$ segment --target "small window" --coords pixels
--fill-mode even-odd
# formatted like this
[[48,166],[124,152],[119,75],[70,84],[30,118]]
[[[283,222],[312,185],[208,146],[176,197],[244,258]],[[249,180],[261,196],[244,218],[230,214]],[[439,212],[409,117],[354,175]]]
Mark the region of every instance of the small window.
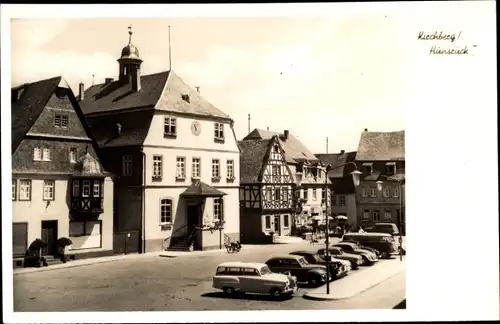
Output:
[[225,267],[218,267],[216,271],[216,275],[226,275],[227,273],[227,268]]
[[54,117],[54,127],[57,128],[64,128],[64,129],[68,128],[68,116],[66,115],[62,115],[56,114]]
[[227,177],[230,181],[231,180],[235,179],[234,170],[234,160],[227,160]]
[[368,209],[364,209],[363,212],[363,219],[370,219],[370,210]]
[[93,188],[93,197],[101,197],[100,182],[101,181],[95,180],[94,179]]
[[304,198],[307,202],[308,200],[308,189],[304,189],[303,192],[303,200]]
[[281,175],[281,167],[278,165],[272,165],[271,168],[271,173],[274,177],[275,176]]
[[339,196],[339,206],[345,206],[346,204],[346,197],[342,195],[343,196]]
[[61,118],[61,128],[68,128],[68,116],[66,115],[62,115]]
[[385,167],[386,171],[386,175],[391,176],[396,174],[396,164],[393,162],[388,162]]
[[132,155],[123,155],[122,160],[122,175],[125,176],[131,176],[132,174]]
[[220,179],[220,160],[218,159],[212,159],[212,178],[213,180],[217,180]]
[[258,270],[251,268],[244,268],[243,271],[245,276],[260,276],[259,272],[258,271]]
[[45,148],[43,149],[42,160],[45,161],[51,161],[51,150],[49,148]]
[[153,158],[153,180],[161,180],[162,176],[162,172],[163,166],[162,162],[163,158],[161,155],[154,155]]
[[12,201],[15,201],[17,198],[17,181],[18,180],[14,179],[12,181]]
[[390,191],[389,187],[386,186],[383,190],[383,196],[384,198],[388,198],[390,195]]
[[362,169],[363,167],[363,173],[366,174],[372,174],[373,168],[372,164],[370,163],[365,163],[367,164],[363,164]]
[[83,180],[82,193],[82,197],[89,197],[90,195],[90,180]]
[[177,157],[176,160],[176,179],[179,180],[184,180],[186,177],[186,172],[185,157]]
[[42,153],[41,148],[37,147],[34,148],[33,159],[35,161],[41,161],[42,159]]
[[374,210],[373,213],[373,221],[380,221],[380,211],[378,210]]
[[275,188],[274,191],[274,200],[279,201],[281,201],[281,189],[279,188]]
[[172,200],[170,199],[162,199],[160,202],[160,224],[167,224],[172,222]]
[[20,180],[19,183],[19,200],[22,201],[27,201],[31,200],[31,180]]
[[51,180],[44,180],[43,187],[43,200],[46,201],[54,200],[55,198],[54,192],[55,190],[55,181]]
[[214,139],[219,141],[223,141],[224,139],[224,124],[222,123],[215,123],[214,126]]
[[229,267],[227,273],[228,275],[237,276],[243,275],[243,272],[241,268],[233,267]]
[[166,138],[171,137],[175,137],[176,135],[176,118],[174,117],[165,117],[164,122],[164,137]]
[[317,199],[317,190],[318,189],[314,188],[312,190],[312,199],[315,200]]
[[265,228],[266,230],[270,230],[271,228],[271,220],[270,216],[265,216]]
[[365,198],[368,197],[368,191],[366,187],[362,187],[361,190],[361,197]]
[[214,198],[213,201],[213,213],[214,211],[213,218],[214,222],[221,222],[222,220],[222,199],[220,198]]
[[71,163],[75,163],[77,160],[77,149],[75,148],[70,148],[69,156],[69,160]]
[[399,196],[398,193],[399,192],[398,188],[393,188],[392,191],[392,197],[397,198]]
[[377,189],[375,188],[370,188],[370,197],[377,197]]
[[279,145],[278,144],[274,144],[273,147],[273,153],[278,154],[280,152],[279,147]]
[[73,185],[72,190],[74,198],[75,197],[79,197],[80,193],[80,181],[78,180],[73,180]]
[[199,158],[192,158],[192,177],[195,178],[200,178],[201,176],[201,159]]
[[289,228],[290,224],[289,223],[289,215],[284,215],[283,220],[284,228]]

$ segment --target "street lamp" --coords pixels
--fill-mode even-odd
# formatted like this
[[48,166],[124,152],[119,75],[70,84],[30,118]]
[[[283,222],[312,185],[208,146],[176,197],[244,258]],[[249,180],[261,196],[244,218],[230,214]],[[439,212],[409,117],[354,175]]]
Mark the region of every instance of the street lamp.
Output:
[[[348,162],[348,163],[333,167],[330,164],[326,165],[325,169],[317,169],[321,171],[325,174],[325,183],[324,181],[326,195],[325,204],[325,210],[328,210],[328,172],[334,169],[342,167],[346,165],[351,164],[355,166],[355,171],[351,172],[351,173],[355,187],[359,186],[360,182],[360,177],[361,173],[357,169],[357,165],[353,162]],[[326,237],[325,241],[326,249],[325,253],[326,263],[326,293],[329,294],[330,292],[329,282],[330,280],[330,273],[329,271],[330,267],[329,244],[329,216],[327,213],[325,222],[326,232]],[[330,193],[333,194],[333,191]]]
[[[398,183],[398,187],[399,193],[398,192],[399,200],[399,208],[398,223],[398,227],[401,232],[402,228],[402,221],[401,219],[403,211],[402,206],[402,185],[403,179],[399,180],[385,175],[379,175],[389,180],[395,181]],[[399,249],[400,261],[404,260],[403,259],[402,235],[401,234],[403,233],[400,233],[399,240]],[[377,188],[379,192],[383,190],[382,189],[383,181],[380,180],[376,182]]]

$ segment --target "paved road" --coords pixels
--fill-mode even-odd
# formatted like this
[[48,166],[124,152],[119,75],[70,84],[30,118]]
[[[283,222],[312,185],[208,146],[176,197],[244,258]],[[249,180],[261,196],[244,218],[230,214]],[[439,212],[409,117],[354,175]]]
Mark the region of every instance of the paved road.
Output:
[[[324,302],[305,300],[301,294],[308,289],[301,289],[297,295],[286,301],[275,301],[266,296],[246,296],[235,299],[229,299],[211,287],[213,274],[217,265],[222,262],[234,260],[264,262],[272,255],[287,253],[297,249],[317,250],[320,247],[306,242],[293,244],[265,246],[244,250],[237,254],[232,254],[215,252],[201,256],[184,257],[178,258],[148,257],[137,259],[127,259],[119,261],[51,271],[23,274],[14,276],[14,311],[160,311],[177,310],[181,311],[196,310],[263,310],[365,308],[392,308],[404,298],[404,272],[393,277],[353,299],[333,302]],[[349,276],[357,276],[361,280],[370,280],[370,273],[378,270],[376,265],[352,272]],[[397,260],[383,260],[379,262],[400,262]],[[387,281],[397,282],[388,286]]]

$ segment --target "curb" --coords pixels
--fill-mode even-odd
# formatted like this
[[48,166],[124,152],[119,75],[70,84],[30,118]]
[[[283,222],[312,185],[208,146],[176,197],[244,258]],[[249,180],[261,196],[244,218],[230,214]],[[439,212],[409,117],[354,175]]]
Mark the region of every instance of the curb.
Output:
[[57,267],[49,267],[51,266],[40,268],[22,268],[18,270],[14,270],[13,273],[14,276],[19,275],[50,271],[62,270],[70,268],[81,267],[105,263],[113,262],[130,259],[136,258],[157,256],[159,252],[149,252],[151,253],[138,254],[122,255],[118,257],[100,260],[102,258],[96,258],[88,259],[92,261],[82,263],[71,263],[74,262],[79,262],[77,261],[71,261],[63,266]]

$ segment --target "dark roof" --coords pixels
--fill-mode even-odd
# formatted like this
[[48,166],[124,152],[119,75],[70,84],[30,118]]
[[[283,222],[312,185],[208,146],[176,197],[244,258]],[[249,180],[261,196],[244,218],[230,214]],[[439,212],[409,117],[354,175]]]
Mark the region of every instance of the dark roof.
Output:
[[269,131],[257,129],[255,129],[247,135],[243,140],[252,139],[269,139],[276,135],[278,135],[280,143],[283,148],[285,152],[285,156],[287,163],[297,163],[306,161],[312,163],[316,163],[320,160],[309,151],[306,146],[290,133],[286,139],[284,134],[280,134],[276,132]]
[[267,154],[269,151],[269,147],[272,140],[270,139],[256,139],[252,140],[247,140],[239,141],[238,145],[240,149],[240,183],[256,183],[260,182],[259,176],[260,178],[261,171],[267,158]]
[[227,194],[199,180],[195,180],[182,194],[181,192],[181,196],[202,197],[220,197],[225,195]]
[[274,256],[269,260],[274,259],[296,259],[294,260],[301,258],[301,256],[296,255],[292,255],[288,254],[290,255],[282,255]]
[[[114,81],[110,83],[94,85],[88,88],[85,92],[85,97],[81,104],[83,110],[86,115],[105,112],[114,112],[137,108],[143,108],[147,107],[170,112],[230,119],[230,117],[215,107],[201,96],[200,93],[193,89],[171,70],[163,72],[141,76],[141,87],[139,91],[132,91],[130,83],[124,84],[118,81]],[[189,102],[183,99],[184,94],[189,97]]]
[[22,89],[23,91],[20,97],[16,102],[11,104],[11,119],[12,153],[17,149],[26,134],[36,121],[63,78],[59,76],[56,77],[22,85],[11,89],[13,93]]
[[289,253],[293,255],[298,254],[316,254],[316,252],[307,251],[303,250],[298,251],[291,252]]
[[357,152],[356,160],[361,161],[405,161],[405,132],[404,131],[392,132],[372,132],[364,131],[361,135]]
[[315,154],[315,156],[325,164],[329,164],[332,166],[332,170],[329,171],[329,178],[341,178],[350,176],[350,173],[355,170],[354,165],[349,164],[347,165],[344,164],[355,161],[357,151],[352,152],[337,153],[327,154]]

